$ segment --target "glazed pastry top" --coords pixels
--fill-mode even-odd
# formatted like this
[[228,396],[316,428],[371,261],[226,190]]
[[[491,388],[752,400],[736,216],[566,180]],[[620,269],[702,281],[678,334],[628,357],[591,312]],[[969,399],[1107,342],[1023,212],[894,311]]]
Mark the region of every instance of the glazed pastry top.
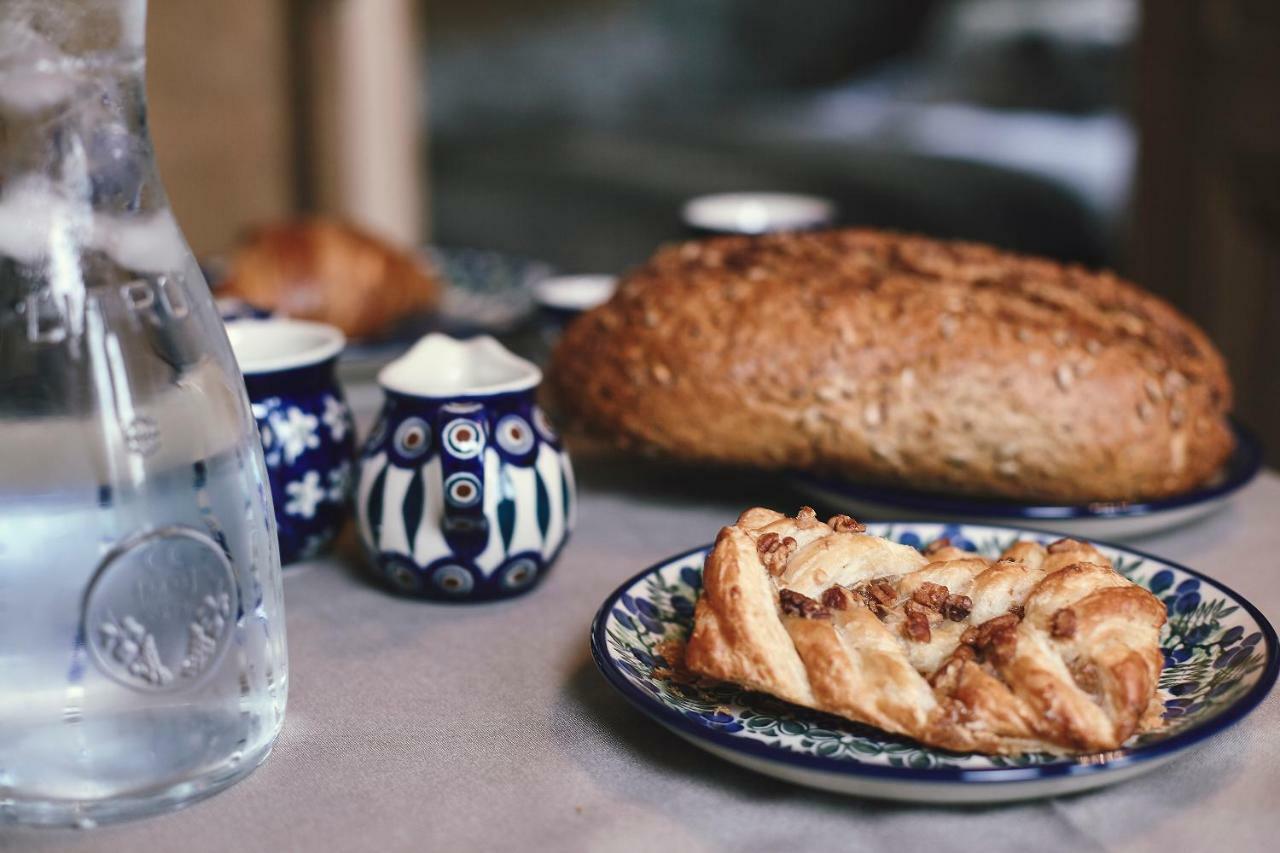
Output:
[[694,672],[767,692],[787,700],[953,750],[997,753],[1093,751],[1116,748],[1136,732],[1158,722],[1157,683],[1163,662],[1158,640],[1166,609],[1153,595],[1120,575],[1093,545],[1064,539],[1045,546],[1027,540],[1014,543],[994,562],[939,541],[924,553],[869,534],[848,515],[821,522],[807,507],[793,518],[755,507],[722,531],[708,559],[685,663]]

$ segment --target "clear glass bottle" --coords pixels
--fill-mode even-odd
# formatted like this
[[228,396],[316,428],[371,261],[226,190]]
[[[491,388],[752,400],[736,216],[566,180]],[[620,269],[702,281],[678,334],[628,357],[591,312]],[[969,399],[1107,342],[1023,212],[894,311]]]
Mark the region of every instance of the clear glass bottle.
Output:
[[165,199],[147,131],[143,81],[145,0],[0,0],[0,822],[87,824],[157,811],[209,794],[245,775],[267,756],[284,719],[287,667],[279,557],[262,453],[238,370],[211,297]]

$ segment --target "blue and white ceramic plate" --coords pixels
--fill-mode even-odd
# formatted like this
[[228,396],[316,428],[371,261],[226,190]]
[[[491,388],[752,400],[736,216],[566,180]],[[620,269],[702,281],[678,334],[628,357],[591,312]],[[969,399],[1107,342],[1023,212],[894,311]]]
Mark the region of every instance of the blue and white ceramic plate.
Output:
[[1099,537],[1128,540],[1186,524],[1221,509],[1234,493],[1252,481],[1262,467],[1264,454],[1258,438],[1240,424],[1232,422],[1237,447],[1217,476],[1204,486],[1175,497],[1144,502],[1103,502],[1075,505],[1055,505],[983,499],[854,482],[797,471],[791,477],[793,484],[827,509],[849,513],[861,519],[884,517],[993,522],[1015,526],[1051,526],[1061,534],[1081,538]]
[[527,319],[535,308],[534,287],[553,273],[552,267],[544,262],[513,254],[485,249],[431,246],[423,251],[448,283],[433,331],[442,331],[455,336],[509,333]]
[[[781,779],[839,793],[896,800],[941,803],[999,802],[1064,794],[1103,786],[1149,772],[1241,719],[1261,701],[1278,677],[1277,634],[1255,607],[1228,588],[1196,572],[1140,552],[1094,542],[1121,573],[1161,597],[1170,611],[1162,639],[1167,664],[1159,684],[1165,695],[1165,728],[1135,737],[1118,751],[1071,757],[1036,754],[1009,757],[960,754],[932,748],[832,716],[813,712],[728,683],[705,688],[676,683],[654,673],[667,664],[660,652],[667,641],[685,639],[690,632],[707,546],[673,557],[631,578],[605,600],[592,626],[591,645],[596,663],[610,684],[640,710],[695,745],[729,761]],[[870,524],[867,531],[918,547],[946,535],[954,543],[993,557],[1019,537],[1048,542],[1059,535],[999,527],[911,522]]]

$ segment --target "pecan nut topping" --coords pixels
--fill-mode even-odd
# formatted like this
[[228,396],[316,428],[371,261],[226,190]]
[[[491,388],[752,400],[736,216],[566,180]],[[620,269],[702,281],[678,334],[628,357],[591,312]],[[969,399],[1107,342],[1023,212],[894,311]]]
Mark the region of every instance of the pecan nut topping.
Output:
[[1051,636],[1058,639],[1068,639],[1074,636],[1077,625],[1077,618],[1075,612],[1070,608],[1062,608],[1055,613],[1052,619]]
[[977,627],[977,635],[973,644],[982,657],[998,664],[1006,663],[1011,660],[1016,649],[1017,637],[1018,617],[1011,613],[995,617]]
[[979,637],[979,646],[984,642],[981,638],[990,636],[991,634],[1008,630],[1016,629],[1019,622],[1019,617],[1012,613],[1007,613],[993,618],[977,626]]
[[930,582],[924,580],[912,594],[912,600],[921,605],[939,611],[950,595],[947,586]]
[[854,600],[853,593],[849,590],[842,586],[836,585],[826,590],[823,594],[821,600],[822,604],[832,610],[847,610]]
[[830,611],[817,601],[802,594],[788,589],[782,589],[779,593],[779,600],[781,608],[784,614],[809,619],[830,619]]
[[947,619],[957,622],[964,621],[970,614],[973,606],[971,598],[966,595],[948,595],[942,606],[942,613]]
[[876,604],[886,607],[890,607],[896,602],[897,594],[893,587],[887,582],[883,580],[872,580],[858,589],[869,604]]
[[947,537],[941,537],[934,540],[927,545],[922,553],[927,556],[934,554],[943,549],[951,546],[951,540]]
[[931,629],[928,617],[923,611],[913,608],[905,611],[906,618],[903,627],[904,634],[910,639],[916,642],[927,643],[931,641]]
[[839,514],[831,517],[827,523],[836,532],[842,532],[863,533],[866,529],[865,525],[859,522],[851,516],[843,514]]
[[787,561],[797,547],[797,541],[792,537],[781,537],[775,532],[769,532],[760,536],[756,543],[758,552],[768,571],[775,576],[780,575],[785,569]]
[[807,521],[816,519],[816,511],[812,508],[808,506],[802,506],[797,512],[795,517],[797,521]]

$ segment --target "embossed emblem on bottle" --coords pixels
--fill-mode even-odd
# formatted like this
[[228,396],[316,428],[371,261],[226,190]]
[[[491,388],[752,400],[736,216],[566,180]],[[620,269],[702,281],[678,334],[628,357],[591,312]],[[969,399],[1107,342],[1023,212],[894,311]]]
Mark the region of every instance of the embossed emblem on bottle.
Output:
[[213,539],[192,527],[170,526],[133,536],[113,548],[101,562],[84,596],[82,629],[84,641],[96,666],[112,680],[143,691],[174,691],[189,688],[215,669],[230,642],[240,603],[235,574],[227,555]]

